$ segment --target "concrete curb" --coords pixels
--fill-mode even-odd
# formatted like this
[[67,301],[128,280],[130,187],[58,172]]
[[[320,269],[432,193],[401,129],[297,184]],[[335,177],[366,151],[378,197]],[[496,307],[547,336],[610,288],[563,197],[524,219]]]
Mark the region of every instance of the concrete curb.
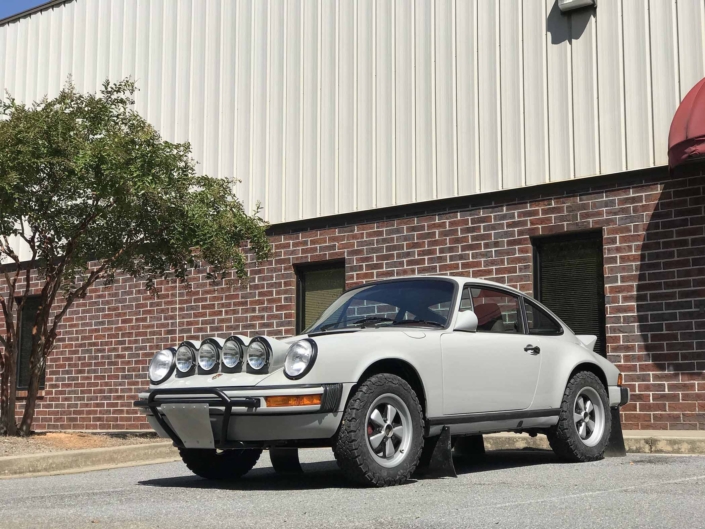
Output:
[[171,442],[153,443],[116,447],[45,453],[4,457],[0,457],[0,479],[4,478],[82,472],[92,470],[176,461],[180,459],[176,449]]
[[[73,473],[141,465],[171,462],[180,460],[177,449],[169,442],[154,443],[106,448],[35,454],[18,456],[0,457],[0,479]],[[705,435],[679,437],[675,436],[638,436],[627,432],[625,436],[625,445],[629,453],[658,454],[705,455]],[[518,450],[526,448],[550,450],[546,437],[542,435],[531,437],[526,434],[491,434],[483,436],[486,450]]]
[[[645,436],[641,437],[634,435],[626,434],[624,439],[627,453],[658,454],[705,455],[705,435],[698,437],[675,437]],[[492,434],[484,436],[485,449],[490,450],[502,450],[530,448],[551,450],[547,438],[542,435],[531,437],[525,434]]]

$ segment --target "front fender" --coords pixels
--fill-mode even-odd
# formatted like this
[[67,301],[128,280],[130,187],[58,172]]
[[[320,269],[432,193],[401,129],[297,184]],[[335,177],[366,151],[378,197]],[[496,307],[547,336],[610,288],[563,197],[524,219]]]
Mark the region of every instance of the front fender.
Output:
[[315,385],[335,383],[352,384],[357,383],[365,371],[376,362],[383,360],[397,360],[407,363],[417,372],[426,392],[427,407],[429,414],[441,411],[442,393],[442,368],[440,358],[440,332],[426,331],[401,332],[381,330],[342,335],[322,336],[313,338],[319,347],[316,361],[309,373],[296,381],[288,379],[281,368],[259,382],[258,387],[267,386],[294,385],[308,384]]

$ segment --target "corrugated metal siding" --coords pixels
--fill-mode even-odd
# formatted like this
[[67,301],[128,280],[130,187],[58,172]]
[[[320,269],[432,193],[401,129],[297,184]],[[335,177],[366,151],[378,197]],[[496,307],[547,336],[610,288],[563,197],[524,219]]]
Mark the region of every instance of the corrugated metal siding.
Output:
[[80,91],[95,91],[104,80],[135,76],[140,87],[136,107],[172,141],[191,141],[201,172],[237,180],[237,192],[250,209],[259,201],[271,223],[524,186],[666,164],[668,126],[679,101],[704,74],[705,0],[600,0],[598,9],[562,16],[551,0],[75,0],[0,26],[0,84],[20,100],[31,101],[57,92],[69,73]]

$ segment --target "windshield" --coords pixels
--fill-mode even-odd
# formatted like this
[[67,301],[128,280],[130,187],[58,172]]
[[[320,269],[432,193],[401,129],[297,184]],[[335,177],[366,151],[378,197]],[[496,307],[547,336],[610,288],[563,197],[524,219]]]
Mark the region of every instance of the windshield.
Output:
[[337,329],[352,328],[402,326],[422,326],[442,328],[446,326],[451,310],[455,287],[453,282],[440,279],[411,280],[389,281],[361,287],[347,292],[337,299],[305,333],[323,332]]

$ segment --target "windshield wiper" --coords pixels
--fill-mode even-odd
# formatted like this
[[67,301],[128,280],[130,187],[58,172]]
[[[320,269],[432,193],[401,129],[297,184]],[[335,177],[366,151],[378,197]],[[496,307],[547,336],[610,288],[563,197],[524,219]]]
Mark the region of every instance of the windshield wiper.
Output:
[[[345,326],[336,328],[336,330],[348,329],[355,325],[361,325],[360,329],[361,328],[365,328],[364,324],[368,323],[391,322],[395,321],[387,317],[375,316],[370,316],[355,321]],[[326,331],[339,324],[339,322],[335,322],[320,327],[320,331]]]
[[376,323],[385,322],[394,322],[394,320],[390,318],[378,316],[369,316],[371,317],[366,317],[359,320],[354,321],[351,325],[361,325],[362,328],[364,328],[364,324],[376,322]]
[[419,324],[431,325],[443,328],[445,327],[445,325],[435,321],[426,320],[418,319],[413,319],[411,320],[406,320],[396,321],[392,324],[395,325]]

